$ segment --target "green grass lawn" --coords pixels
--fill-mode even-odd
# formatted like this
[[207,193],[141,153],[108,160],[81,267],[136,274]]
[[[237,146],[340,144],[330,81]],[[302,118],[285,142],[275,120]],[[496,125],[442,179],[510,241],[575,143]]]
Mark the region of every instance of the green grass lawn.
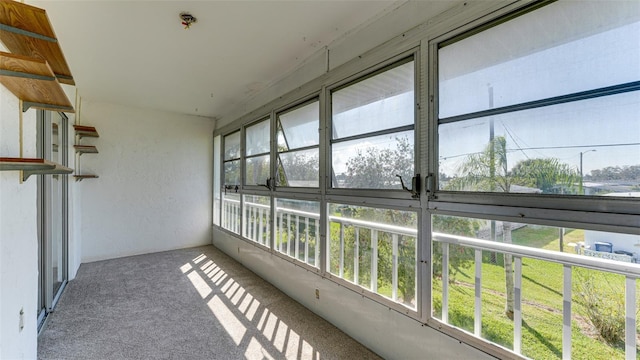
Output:
[[[522,355],[536,359],[558,359],[562,357],[562,313],[563,265],[550,262],[524,258],[522,269],[522,310],[523,314],[522,341]],[[601,340],[585,315],[582,299],[578,295],[581,279],[591,278],[596,288],[606,289],[608,296],[624,296],[624,276],[579,268],[573,268],[572,285],[573,298],[572,305],[572,359],[624,359],[624,344],[620,343],[611,345]],[[513,350],[513,322],[504,315],[505,301],[505,278],[502,257],[498,255],[496,264],[491,263],[489,254],[485,252],[482,267],[482,337]],[[449,287],[449,323],[473,333],[474,289],[475,270],[472,266],[456,275],[455,280]],[[559,251],[559,234],[558,229],[529,226],[512,231],[513,243],[533,247]],[[440,279],[435,278],[433,285],[433,298],[435,316],[441,317],[442,284]],[[564,235],[564,243],[583,241],[584,233],[580,230],[571,230]],[[573,248],[565,246],[563,250],[567,252],[573,252]]]

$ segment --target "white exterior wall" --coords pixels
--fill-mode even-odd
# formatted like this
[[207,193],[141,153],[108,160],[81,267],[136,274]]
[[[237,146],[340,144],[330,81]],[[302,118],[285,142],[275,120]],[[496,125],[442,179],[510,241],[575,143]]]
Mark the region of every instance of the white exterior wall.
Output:
[[82,125],[96,126],[100,138],[83,138],[82,143],[94,145],[98,148],[99,154],[84,154],[79,158],[81,173],[97,174],[99,179],[87,179],[77,183],[76,188],[80,191],[78,203],[74,203],[76,220],[80,223],[80,230],[82,262],[87,262],[118,257],[196,246],[210,243],[212,210],[212,135],[214,123],[211,119],[87,101],[82,99],[80,119]]
[[[37,200],[37,175],[20,184],[20,171],[0,171],[0,359],[35,359],[37,346],[38,247]],[[3,86],[0,85],[0,157],[20,157],[20,117],[19,100]],[[36,157],[36,110],[30,110],[23,114],[23,157]],[[24,329],[19,329],[21,308],[24,310]]]

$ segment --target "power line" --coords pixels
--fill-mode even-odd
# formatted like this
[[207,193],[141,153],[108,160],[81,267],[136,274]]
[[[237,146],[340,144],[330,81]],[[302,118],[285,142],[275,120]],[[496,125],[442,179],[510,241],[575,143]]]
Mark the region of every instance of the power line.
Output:
[[[533,147],[510,149],[505,149],[509,152],[529,150],[537,150],[560,149],[582,148],[599,147],[607,147],[630,146],[640,146],[640,141],[635,143],[628,143],[606,144],[601,144],[579,145],[553,146],[537,147]],[[483,153],[481,152],[476,152],[454,155],[443,157],[445,156],[441,156],[440,159],[443,160],[466,156]]]

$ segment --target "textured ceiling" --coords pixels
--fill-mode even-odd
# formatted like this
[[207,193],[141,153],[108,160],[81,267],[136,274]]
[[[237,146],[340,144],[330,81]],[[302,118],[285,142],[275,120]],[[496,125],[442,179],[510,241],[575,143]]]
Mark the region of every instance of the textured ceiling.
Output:
[[[29,1],[28,3],[45,9],[53,25],[82,97],[89,100],[211,117],[220,118],[275,81],[301,64],[304,60],[330,43],[395,7],[403,1],[101,1]],[[183,11],[188,11],[199,21],[186,31],[183,27],[179,15]]]

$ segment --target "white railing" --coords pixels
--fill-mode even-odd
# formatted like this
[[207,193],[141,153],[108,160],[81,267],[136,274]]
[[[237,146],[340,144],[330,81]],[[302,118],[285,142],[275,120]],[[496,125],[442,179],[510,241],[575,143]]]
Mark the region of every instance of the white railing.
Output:
[[270,234],[270,206],[268,205],[246,202],[245,201],[243,223],[243,230],[242,235],[245,237],[262,245],[269,246]]
[[554,252],[521,246],[466,237],[439,233],[433,233],[433,241],[442,243],[442,321],[448,324],[448,306],[449,280],[448,276],[449,258],[449,244],[475,249],[475,291],[474,334],[480,336],[481,328],[482,250],[512,255],[514,263],[514,332],[513,351],[521,355],[522,347],[522,258],[531,258],[556,263],[563,265],[563,312],[562,355],[563,359],[571,359],[572,277],[572,270],[574,266],[581,267],[618,274],[625,276],[625,356],[627,360],[636,359],[636,279],[640,278],[640,265],[631,263],[558,252]]
[[417,238],[417,229],[413,228],[409,228],[373,222],[335,216],[329,216],[329,222],[339,224],[339,257],[338,276],[344,279],[345,260],[345,228],[349,226],[354,228],[355,237],[354,241],[353,262],[353,282],[357,285],[361,285],[359,282],[360,230],[363,229],[369,230],[371,234],[370,245],[371,249],[370,270],[371,275],[369,289],[373,292],[378,293],[378,245],[380,233],[386,233],[391,236],[392,254],[392,269],[391,300],[398,301],[398,291],[399,243],[403,237]]
[[[274,246],[277,251],[304,262],[315,267],[319,267],[320,252],[319,239],[319,222],[320,218],[319,214],[292,209],[276,207],[275,211],[277,232]],[[300,225],[304,225],[304,232],[300,231]],[[310,251],[310,247],[313,239],[313,249]],[[312,225],[314,230],[310,231]],[[312,256],[309,255],[312,250]]]
[[240,203],[239,199],[234,199],[223,196],[222,202],[221,225],[224,228],[235,233],[240,234]]
[[[416,229],[336,216],[329,216],[329,222],[339,224],[339,262],[337,274],[341,279],[345,277],[345,261],[353,261],[353,282],[359,286],[360,270],[360,242],[362,229],[370,231],[370,246],[371,250],[370,259],[370,284],[367,284],[372,292],[378,293],[378,243],[383,232],[391,237],[392,259],[391,300],[398,301],[399,245],[404,237],[416,238],[417,233]],[[315,267],[319,267],[320,254],[319,237],[319,231],[320,214],[281,207],[275,207],[275,226],[274,249],[281,253],[304,262]],[[222,226],[231,231],[238,233],[242,230],[243,237],[269,247],[270,219],[270,206],[251,202],[243,202],[243,218],[241,223],[240,218],[241,211],[239,199],[223,199],[222,220]],[[352,227],[355,233],[353,259],[346,259],[345,232],[346,227]]]

